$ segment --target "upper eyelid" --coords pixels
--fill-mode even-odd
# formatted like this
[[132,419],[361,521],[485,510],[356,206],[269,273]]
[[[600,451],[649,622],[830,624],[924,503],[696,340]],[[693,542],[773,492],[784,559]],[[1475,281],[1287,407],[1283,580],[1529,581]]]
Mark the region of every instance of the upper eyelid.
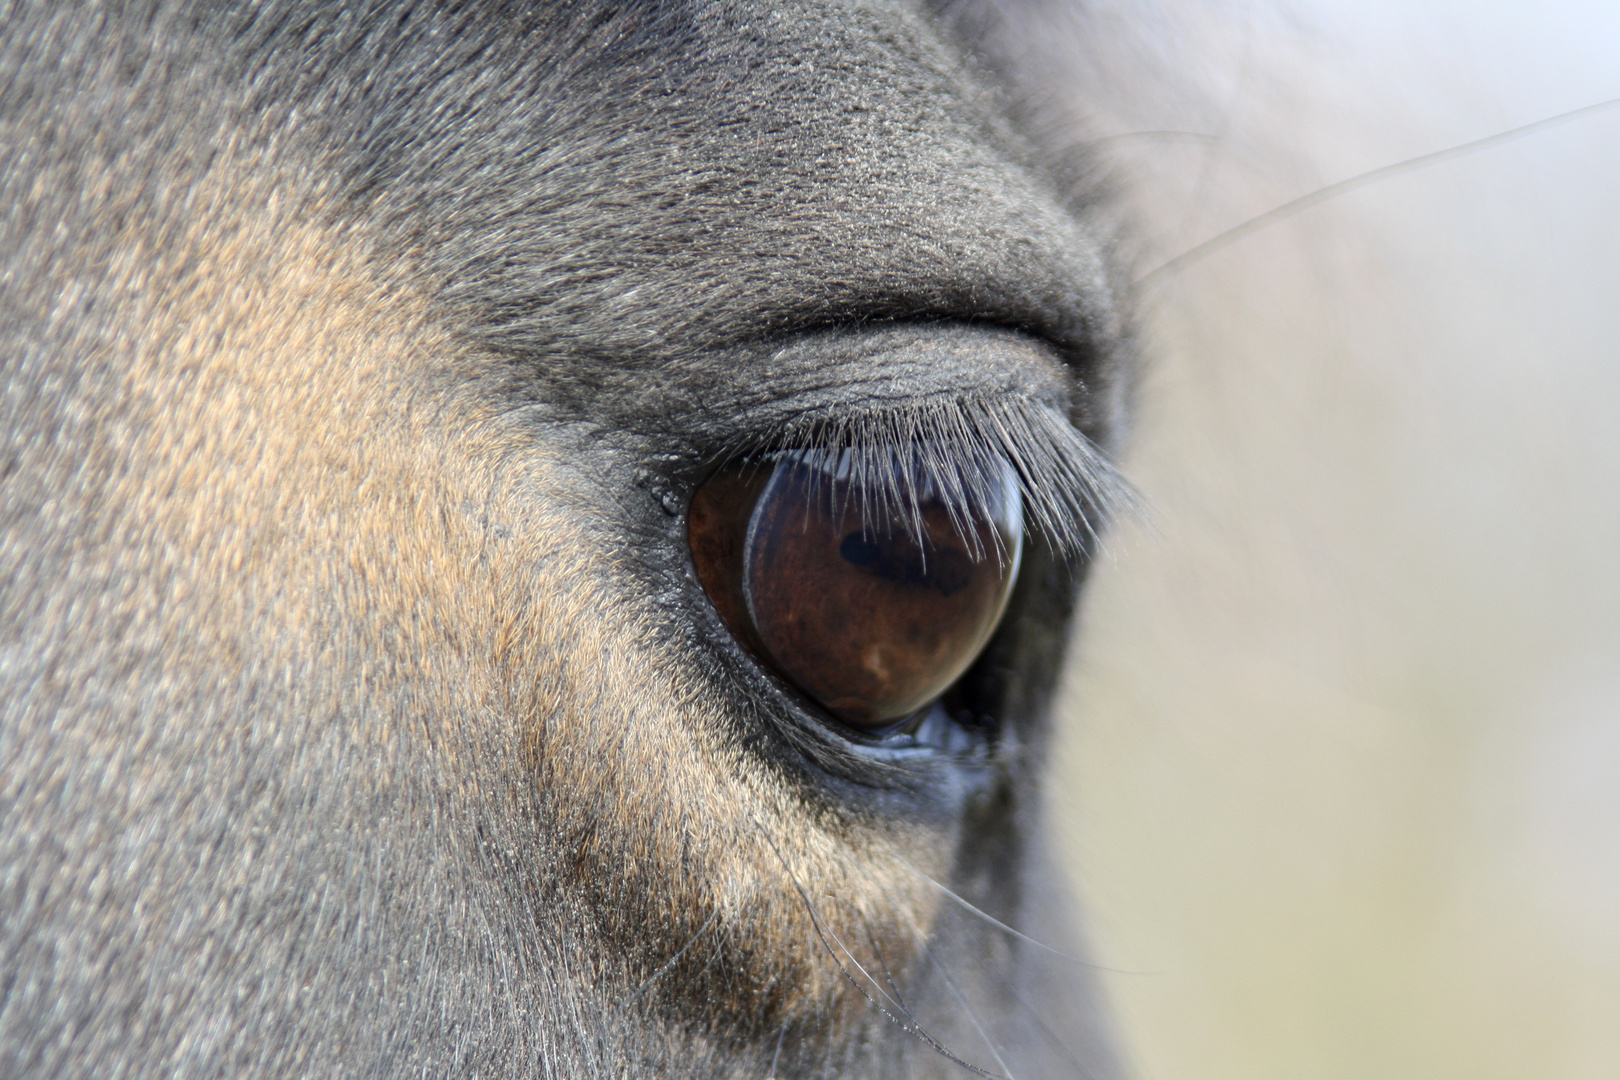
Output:
[[1089,391],[1052,344],[1017,330],[971,323],[941,321],[838,327],[802,335],[764,347],[740,351],[735,394],[705,378],[698,387],[693,424],[719,434],[728,452],[761,448],[785,431],[801,431],[833,422],[857,412],[904,411],[924,403],[992,396],[1017,397],[1063,409]]

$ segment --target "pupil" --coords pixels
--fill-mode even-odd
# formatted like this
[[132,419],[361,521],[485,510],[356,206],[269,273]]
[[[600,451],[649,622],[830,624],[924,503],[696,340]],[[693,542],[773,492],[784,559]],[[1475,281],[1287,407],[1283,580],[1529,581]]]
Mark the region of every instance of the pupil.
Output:
[[868,572],[895,582],[932,588],[947,597],[969,585],[976,570],[976,561],[966,558],[958,551],[926,542],[920,547],[908,537],[885,536],[887,547],[857,532],[846,537],[840,546],[840,554],[847,562],[865,568]]

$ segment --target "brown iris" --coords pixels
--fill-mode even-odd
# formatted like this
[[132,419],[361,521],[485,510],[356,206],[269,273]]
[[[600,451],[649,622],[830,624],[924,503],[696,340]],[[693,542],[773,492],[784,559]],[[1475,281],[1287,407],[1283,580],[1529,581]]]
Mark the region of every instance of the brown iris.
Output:
[[1015,579],[1022,543],[1021,510],[1016,480],[1004,466],[990,483],[975,483],[975,498],[946,500],[921,471],[897,455],[881,468],[857,467],[850,451],[796,451],[723,469],[694,494],[689,521],[690,544],[699,577],[726,623],[745,645],[841,720],[872,729],[890,725],[928,705],[962,675],[994,632]]

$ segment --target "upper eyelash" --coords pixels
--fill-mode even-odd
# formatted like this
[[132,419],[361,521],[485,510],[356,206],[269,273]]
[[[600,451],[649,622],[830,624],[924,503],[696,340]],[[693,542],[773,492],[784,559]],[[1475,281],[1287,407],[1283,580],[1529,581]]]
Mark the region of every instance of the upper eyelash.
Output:
[[985,514],[1000,498],[1007,468],[1016,476],[1026,524],[1062,555],[1075,556],[1094,548],[1104,521],[1139,504],[1132,487],[1103,451],[1073,425],[1057,404],[1017,395],[976,395],[864,410],[787,426],[763,446],[729,456],[771,463],[785,455],[819,451],[836,455],[839,476],[861,493],[863,515],[895,518],[914,535],[922,536],[921,503],[939,500],[960,526],[968,517]]

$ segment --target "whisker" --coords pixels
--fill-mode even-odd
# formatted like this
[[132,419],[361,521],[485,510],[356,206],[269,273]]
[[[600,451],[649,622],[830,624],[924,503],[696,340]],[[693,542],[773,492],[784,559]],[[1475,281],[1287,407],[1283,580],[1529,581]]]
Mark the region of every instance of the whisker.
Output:
[[[886,980],[895,999],[902,1009],[906,1009],[904,998],[896,982],[893,974],[863,913],[862,920],[866,930],[869,942],[878,961],[882,965]],[[906,1014],[911,1015],[908,1008]]]
[[[925,872],[898,853],[891,856],[935,888],[979,918],[1006,933],[1067,961],[1084,967],[1105,971],[1114,971],[1059,950],[1040,941],[992,916]],[[1144,974],[1137,972],[1118,972],[1124,974]]]
[[[790,881],[803,900],[817,934],[828,953],[845,977],[863,997],[892,1023],[925,1044],[950,1061],[987,1080],[1012,1080],[974,1065],[955,1054],[922,1027],[908,1011],[888,996],[826,923],[807,891],[799,881],[772,836],[758,821],[750,818],[782,865]],[[897,1017],[867,991],[838,957],[828,940],[829,934],[850,961],[884,998],[889,1001],[906,1019]]]
[[925,953],[930,963],[944,980],[948,988],[970,1023],[983,1040],[1008,1080],[1017,1080],[987,1032],[980,1023],[973,1009],[949,972],[939,960],[932,949],[925,949]]
[[1034,1007],[1021,996],[1014,987],[1011,974],[1003,974],[1001,978],[1002,988],[1012,999],[1034,1022],[1041,1031],[1069,1060],[1075,1068],[1077,1076],[1083,1076],[1089,1071],[1079,1057],[1063,1038],[1059,1036]]
[[639,985],[626,999],[625,1004],[637,997],[653,983],[671,969],[681,958],[712,926],[719,916],[721,910],[717,907],[689,940],[656,971]]
[[[1017,992],[1011,971],[998,971],[997,979],[1002,989],[1034,1022],[1048,1039],[1053,1042],[1075,1067],[1077,1077],[1084,1077],[1089,1071],[1079,1057],[1042,1017],[1036,1009]],[[970,1021],[974,1019],[965,1001],[961,1000],[959,989],[955,986],[948,973],[938,961],[932,948],[932,936],[924,933],[914,920],[908,919],[912,933],[919,943],[921,949],[928,953],[930,962],[935,964],[940,973],[951,985],[952,992],[957,994],[959,1001],[968,1012]],[[987,918],[982,911],[968,905],[975,913]],[[990,922],[1004,929],[1009,929],[992,918]],[[991,1044],[992,1054],[996,1053],[995,1046]],[[1004,1060],[1001,1065],[1006,1068]],[[1031,942],[1039,946],[1039,942]],[[998,1061],[1002,1061],[998,1053]],[[960,901],[961,897],[954,897]],[[1009,1071],[1009,1080],[1012,1079]]]
[[772,1059],[770,1072],[767,1080],[775,1080],[777,1073],[777,1069],[786,1032],[790,1024],[784,1024],[779,1033]]
[[1223,231],[1168,260],[1140,277],[1135,284],[1145,288],[1214,253],[1271,225],[1330,199],[1404,173],[1463,156],[1579,118],[1620,106],[1620,97],[1585,106],[1491,135],[1373,169],[1330,184],[1282,204]]

